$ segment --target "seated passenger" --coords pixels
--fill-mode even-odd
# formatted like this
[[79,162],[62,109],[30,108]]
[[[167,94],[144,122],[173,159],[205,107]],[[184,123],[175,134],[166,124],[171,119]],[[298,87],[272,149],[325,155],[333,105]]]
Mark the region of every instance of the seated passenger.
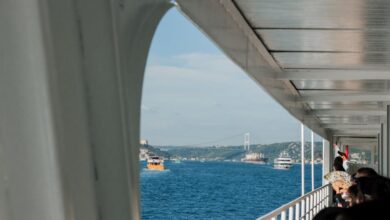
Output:
[[348,200],[351,207],[347,208],[340,208],[332,207],[326,208],[319,212],[313,219],[318,220],[327,219],[344,220],[377,219],[390,219],[390,215],[388,214],[388,210],[390,206],[390,179],[377,175],[378,176],[366,177],[361,177],[356,179],[356,184],[352,185],[348,190],[349,196]]

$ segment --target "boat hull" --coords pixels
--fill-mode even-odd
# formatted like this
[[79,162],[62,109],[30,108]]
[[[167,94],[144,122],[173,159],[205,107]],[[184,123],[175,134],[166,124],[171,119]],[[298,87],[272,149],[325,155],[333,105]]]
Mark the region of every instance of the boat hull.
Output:
[[265,161],[261,160],[263,161],[248,160],[244,160],[243,162],[253,164],[258,164],[262,165],[267,164],[267,161],[263,160]]
[[274,165],[274,169],[277,169],[286,170],[290,169],[291,165]]
[[147,164],[147,169],[150,170],[154,170],[161,171],[165,170],[165,169],[164,165],[160,164]]

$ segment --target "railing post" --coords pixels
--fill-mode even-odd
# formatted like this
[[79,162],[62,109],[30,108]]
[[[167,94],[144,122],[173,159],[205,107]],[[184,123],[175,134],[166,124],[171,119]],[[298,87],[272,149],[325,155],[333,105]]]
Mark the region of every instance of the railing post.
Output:
[[324,191],[322,193],[322,198],[323,202],[321,203],[323,203],[321,209],[325,208],[328,203],[326,198],[325,191],[326,193],[325,189],[323,189]]
[[281,220],[286,220],[286,211],[282,211],[281,214]]
[[307,219],[311,219],[323,208],[327,206],[326,203],[328,201],[328,197],[330,188],[330,185],[326,185],[316,190],[294,200],[289,203],[284,205],[265,215],[258,219],[281,219],[286,220],[286,219],[290,220],[294,219],[298,220]]
[[289,220],[293,220],[293,215],[294,213],[293,212],[294,210],[292,205],[290,208],[289,206],[288,218]]
[[315,215],[317,213],[319,200],[318,199],[318,192],[315,192],[314,195],[314,201],[313,214]]
[[327,202],[327,207],[331,207],[332,206],[333,196],[331,185],[329,185],[326,190]]
[[314,194],[310,195],[310,205],[309,210],[310,208],[309,213],[309,219],[312,219],[313,215],[313,209],[314,205],[313,202],[314,204],[313,195]]
[[309,219],[308,216],[309,218],[309,214],[310,208],[309,210],[310,204],[310,199],[308,195],[305,200],[306,200],[306,208],[305,215],[305,219]]

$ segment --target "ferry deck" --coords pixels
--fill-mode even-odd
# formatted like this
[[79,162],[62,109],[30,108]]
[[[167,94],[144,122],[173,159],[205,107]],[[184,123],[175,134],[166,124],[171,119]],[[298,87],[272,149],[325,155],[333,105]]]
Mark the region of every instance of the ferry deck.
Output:
[[[94,219],[121,220],[140,219],[138,145],[139,139],[141,94],[146,60],[151,40],[161,17],[172,7],[177,7],[237,64],[291,114],[323,139],[324,173],[330,171],[334,152],[331,146],[336,143],[370,150],[372,165],[381,175],[390,176],[389,150],[390,114],[390,1],[370,0],[326,0],[322,1],[302,0],[289,1],[281,0],[86,0],[65,1],[61,0],[3,0],[0,4],[1,51],[0,60],[0,127],[0,219],[8,220],[15,219],[46,220],[61,219]],[[330,203],[329,185],[321,187],[274,211],[261,219],[310,218]]]

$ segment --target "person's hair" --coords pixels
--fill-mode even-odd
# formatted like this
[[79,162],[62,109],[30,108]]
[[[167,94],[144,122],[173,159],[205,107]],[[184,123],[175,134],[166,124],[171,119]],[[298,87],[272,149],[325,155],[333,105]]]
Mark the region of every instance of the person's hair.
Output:
[[361,201],[367,201],[371,200],[382,199],[384,198],[389,199],[390,197],[390,179],[387,178],[382,176],[376,175],[378,176],[366,177],[361,177],[356,179],[355,181],[359,192],[358,191],[358,196]]
[[355,185],[350,186],[347,191],[349,195],[351,203],[350,205],[352,206],[357,204],[363,201],[364,201],[363,195],[359,189],[358,185],[357,184],[353,184]]
[[338,156],[334,159],[333,166],[336,171],[345,171],[345,169],[343,167],[343,161],[342,157]]
[[375,176],[369,177],[361,177],[356,179],[356,185],[352,185],[348,190],[348,193],[357,200],[352,202],[358,202],[354,204],[349,208],[343,208],[329,207],[322,210],[312,219],[315,220],[326,220],[330,219],[343,220],[376,219],[382,219],[387,218],[383,216],[388,216],[388,212],[390,203],[390,179],[379,175]]
[[376,171],[372,168],[368,167],[361,167],[363,168],[359,168],[357,171],[357,173],[362,174],[363,174],[363,176],[369,177],[376,176],[378,175]]

